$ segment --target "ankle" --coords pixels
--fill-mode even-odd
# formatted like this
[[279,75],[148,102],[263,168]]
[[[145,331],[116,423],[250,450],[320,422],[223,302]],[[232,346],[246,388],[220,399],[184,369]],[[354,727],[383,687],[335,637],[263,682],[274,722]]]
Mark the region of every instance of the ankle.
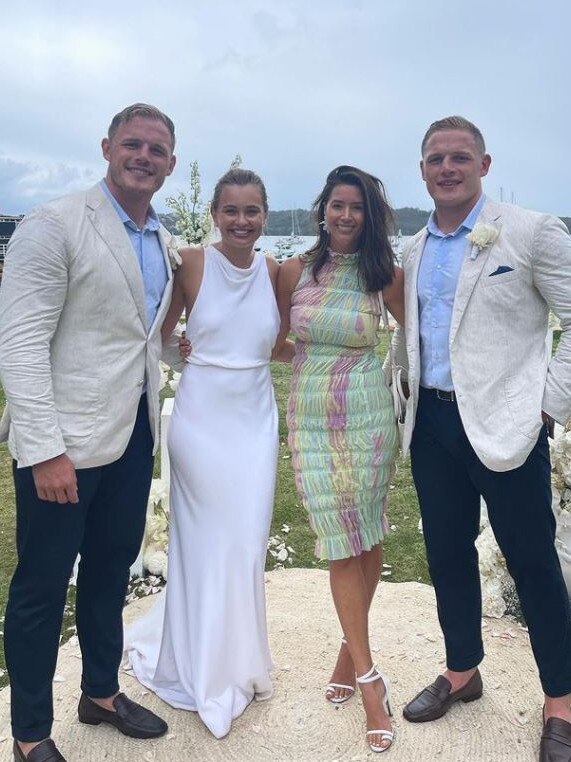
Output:
[[570,695],[552,698],[545,695],[544,700],[543,715],[544,721],[552,717],[556,717],[571,722]]
[[46,739],[43,739],[39,741],[25,742],[16,740],[16,744],[17,743],[22,753],[27,757],[30,752]]
[[459,672],[448,669],[446,669],[443,675],[451,684],[451,692],[454,692],[464,687],[474,675],[476,673],[477,667],[465,671]]
[[100,707],[109,711],[116,711],[113,702],[116,697],[119,694],[117,693],[112,696],[105,698],[95,698],[89,697],[90,701],[91,701]]
[[356,677],[356,681],[361,685],[372,683],[380,679],[380,675],[375,664],[373,664],[369,669],[361,671],[361,675],[357,670]]

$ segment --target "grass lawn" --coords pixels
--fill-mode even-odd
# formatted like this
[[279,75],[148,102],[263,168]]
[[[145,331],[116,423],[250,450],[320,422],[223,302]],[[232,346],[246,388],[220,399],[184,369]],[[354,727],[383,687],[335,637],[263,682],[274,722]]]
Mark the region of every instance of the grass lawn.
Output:
[[[281,536],[295,552],[291,555],[293,567],[326,568],[326,563],[317,561],[313,554],[314,538],[308,524],[306,514],[297,496],[287,443],[287,433],[285,423],[285,411],[291,374],[289,365],[273,362],[272,369],[280,416],[280,452],[275,506],[271,534]],[[406,581],[428,581],[422,536],[418,529],[419,514],[416,496],[412,482],[408,459],[398,459],[396,473],[389,500],[389,522],[393,528],[385,542],[386,579],[397,582]],[[0,611],[3,615],[9,583],[16,560],[15,541],[15,519],[14,496],[11,473],[11,459],[4,443],[0,448]],[[268,555],[267,569],[275,568],[275,560]],[[382,337],[379,352],[383,354],[386,348],[386,338]],[[65,617],[64,633],[71,623],[71,617]],[[4,669],[3,647],[0,654],[0,669]],[[4,403],[4,396],[0,387],[0,409]],[[284,524],[290,527],[288,534],[281,531]],[[4,675],[0,680],[0,686],[7,682]]]

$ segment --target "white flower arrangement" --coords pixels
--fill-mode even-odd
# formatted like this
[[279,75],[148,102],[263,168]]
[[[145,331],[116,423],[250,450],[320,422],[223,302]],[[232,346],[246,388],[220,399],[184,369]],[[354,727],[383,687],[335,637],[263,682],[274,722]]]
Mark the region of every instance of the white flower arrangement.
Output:
[[144,555],[144,565],[150,574],[162,577],[165,581],[167,577],[168,557],[166,551],[162,550],[154,550],[152,547],[147,549]]
[[148,502],[148,512],[145,530],[143,560],[143,566],[150,574],[160,576],[166,580],[168,568],[168,534],[169,512],[169,486],[163,479],[153,479]]
[[556,547],[561,565],[563,574],[568,592],[571,599],[571,431],[567,430],[550,442],[553,475],[552,475],[553,507],[556,519]]
[[159,390],[161,390],[168,385],[173,392],[175,392],[181,377],[181,373],[178,372],[171,369],[168,365],[161,361],[159,364],[160,371]]
[[175,392],[178,386],[181,377],[181,373],[173,370],[172,372],[172,376],[169,382],[169,385],[172,391]]
[[484,249],[492,245],[498,237],[500,230],[496,225],[485,223],[477,223],[472,230],[466,237],[468,241],[472,244],[471,250],[470,259],[475,260],[478,254]]
[[552,468],[554,472],[553,485],[560,492],[560,499],[562,503],[567,504],[571,502],[571,431],[564,431],[561,435],[550,441],[550,447],[552,464]]
[[513,581],[507,570],[505,560],[495,539],[491,526],[486,521],[483,528],[476,541],[476,547],[478,551],[482,596],[482,614],[489,617],[500,618],[505,614],[508,607],[507,598],[513,598],[515,587]]

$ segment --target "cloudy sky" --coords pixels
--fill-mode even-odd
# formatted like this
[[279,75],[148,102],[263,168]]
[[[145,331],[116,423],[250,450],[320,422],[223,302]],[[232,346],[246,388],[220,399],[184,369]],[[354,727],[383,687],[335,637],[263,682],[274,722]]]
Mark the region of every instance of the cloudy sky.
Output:
[[106,172],[99,145],[113,114],[132,102],[145,101],[158,106],[174,120],[177,130],[177,168],[155,200],[158,211],[165,211],[164,196],[188,189],[189,162],[199,161],[204,199],[237,153],[265,179],[272,209],[309,206],[330,169],[341,163],[354,164],[381,176],[394,206],[431,207],[418,172],[419,144],[427,125],[436,118],[455,113],[465,115],[481,127],[494,162],[484,186],[489,195],[543,211],[571,217],[571,100],[569,96],[571,32],[570,0],[330,0],[98,0],[93,4],[70,0],[20,0],[2,9],[0,145],[0,212],[17,213],[51,197],[89,186]]

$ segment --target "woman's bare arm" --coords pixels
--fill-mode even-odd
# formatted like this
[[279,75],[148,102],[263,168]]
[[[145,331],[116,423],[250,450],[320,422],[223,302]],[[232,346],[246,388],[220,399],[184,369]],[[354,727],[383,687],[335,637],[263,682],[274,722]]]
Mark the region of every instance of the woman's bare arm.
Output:
[[204,268],[204,251],[202,247],[188,247],[179,250],[183,263],[176,269],[173,287],[173,293],[170,305],[162,327],[162,336],[163,342],[167,341],[176,327],[184,309],[189,314],[193,306],[199,291]]
[[290,319],[291,297],[300,277],[303,267],[299,257],[293,257],[280,264],[277,280],[277,302],[280,315],[280,329],[272,354],[272,359],[276,359],[285,361],[289,361],[293,358],[294,344],[287,338],[290,331]]
[[394,267],[394,277],[392,283],[382,290],[383,299],[388,309],[395,319],[400,325],[404,325],[404,273],[401,267]]

